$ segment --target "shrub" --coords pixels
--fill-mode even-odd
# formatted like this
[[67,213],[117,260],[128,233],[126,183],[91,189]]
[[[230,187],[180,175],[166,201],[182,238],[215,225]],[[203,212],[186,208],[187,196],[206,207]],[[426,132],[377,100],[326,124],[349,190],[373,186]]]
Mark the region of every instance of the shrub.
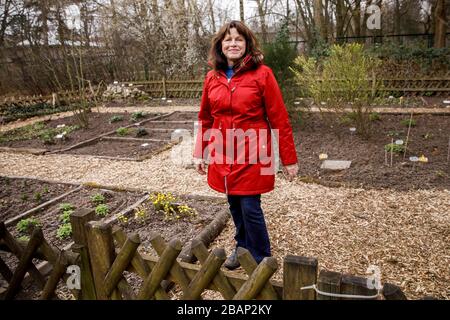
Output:
[[[303,91],[302,93],[312,98],[321,112],[324,109],[333,109],[335,113],[322,113],[323,118],[328,121],[339,122],[340,118],[335,116],[342,113],[344,108],[350,105],[352,110],[355,115],[355,124],[358,132],[367,138],[370,134],[370,122],[369,118],[370,108],[373,98],[381,85],[380,81],[374,81],[370,79],[379,61],[365,53],[361,44],[333,45],[330,49],[329,56],[324,58],[323,64],[319,64],[316,59],[303,56],[298,56],[295,60],[293,65],[290,69],[295,75],[296,81]],[[329,116],[334,117],[329,120]]]

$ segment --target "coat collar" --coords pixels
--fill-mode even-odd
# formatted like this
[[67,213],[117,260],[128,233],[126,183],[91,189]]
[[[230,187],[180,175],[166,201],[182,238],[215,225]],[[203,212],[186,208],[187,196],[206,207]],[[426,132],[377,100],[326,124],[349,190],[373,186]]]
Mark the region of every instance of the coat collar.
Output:
[[[235,75],[239,73],[241,73],[251,69],[255,66],[255,60],[252,56],[248,54],[248,55],[244,57],[244,58],[239,65],[235,70]],[[220,74],[226,76],[223,70],[218,70],[214,72],[217,76]],[[257,59],[258,61],[262,61],[263,57],[261,56],[260,58],[258,55]],[[208,65],[212,67],[212,65],[209,61],[208,64]]]

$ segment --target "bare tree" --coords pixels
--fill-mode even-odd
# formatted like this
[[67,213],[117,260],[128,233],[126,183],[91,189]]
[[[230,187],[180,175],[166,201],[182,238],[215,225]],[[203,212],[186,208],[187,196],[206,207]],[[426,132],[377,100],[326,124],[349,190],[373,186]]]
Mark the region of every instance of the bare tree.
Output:
[[436,4],[434,12],[435,26],[434,34],[435,32],[434,41],[434,47],[437,48],[444,48],[445,46],[446,40],[446,36],[447,18],[446,13],[445,0],[436,0]]

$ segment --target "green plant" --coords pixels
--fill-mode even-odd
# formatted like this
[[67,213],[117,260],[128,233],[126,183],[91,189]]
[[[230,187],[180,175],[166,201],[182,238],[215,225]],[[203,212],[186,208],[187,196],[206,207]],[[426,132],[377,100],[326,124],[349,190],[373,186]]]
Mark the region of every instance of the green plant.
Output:
[[23,201],[27,201],[28,199],[28,195],[23,193],[22,193],[20,197],[21,200]]
[[143,136],[148,135],[148,133],[146,129],[144,128],[138,128],[135,135],[137,137],[139,137]]
[[72,227],[70,223],[65,223],[60,226],[57,231],[57,237],[62,240],[65,239],[69,238],[72,234]]
[[164,220],[171,220],[180,219],[184,217],[192,217],[198,215],[195,209],[189,207],[189,206],[176,203],[176,198],[170,193],[165,194],[161,193],[151,194],[150,199],[153,204],[156,211],[162,211],[164,214]]
[[123,224],[127,224],[128,222],[128,216],[127,218],[124,214],[120,214],[118,217],[118,219],[119,223]]
[[65,212],[67,211],[71,211],[75,210],[74,204],[73,206],[71,203],[63,203],[59,205],[59,210],[64,213]]
[[413,119],[403,119],[402,121],[401,119],[401,124],[407,127],[411,126],[412,127],[416,126],[416,121]]
[[147,215],[147,211],[144,206],[141,206],[135,209],[135,216],[134,216],[137,221],[142,222],[146,219]]
[[49,188],[48,187],[44,187],[42,192],[45,193],[49,193]]
[[398,137],[405,132],[401,131],[389,131],[387,134],[388,137]]
[[34,200],[38,202],[41,202],[42,198],[42,194],[39,192],[35,192],[33,196],[34,196]]
[[369,114],[369,120],[372,121],[377,121],[381,120],[380,114],[376,112],[373,112]]
[[94,194],[96,195],[91,196],[91,200],[94,205],[104,204],[103,203],[105,202],[105,198],[102,194],[98,193]]
[[95,213],[99,216],[104,217],[109,213],[109,207],[105,204],[99,204],[95,209]]
[[442,178],[447,176],[447,175],[444,171],[440,170],[438,170],[435,172],[437,177]]
[[68,211],[64,211],[59,217],[60,222],[65,223],[63,224],[70,223],[70,217],[73,212],[73,210],[66,210]]
[[56,141],[54,139],[55,135],[51,130],[47,130],[40,134],[40,138],[44,144],[54,144],[55,142]]
[[[328,56],[320,63],[312,57],[298,56],[290,69],[294,74],[296,82],[302,90],[302,95],[311,97],[321,112],[323,119],[329,122],[340,123],[339,114],[342,114],[349,105],[355,115],[354,122],[358,133],[367,138],[370,134],[371,125],[369,117],[370,111],[375,96],[381,86],[381,81],[375,78],[375,71],[380,61],[364,52],[363,45],[352,43],[351,44],[331,46]],[[333,110],[333,113],[323,111]]]
[[19,237],[18,240],[28,242],[30,239],[31,238],[27,235],[23,235]]
[[403,145],[398,145],[394,143],[390,143],[385,145],[384,148],[387,152],[391,152],[392,149],[392,152],[400,154],[404,152],[405,150],[405,146]]
[[356,119],[356,113],[354,112],[351,112],[347,113],[341,117],[340,116],[339,122],[344,125],[350,125],[354,123],[355,123]]
[[112,123],[123,121],[123,116],[119,115],[115,115],[111,117],[109,122]]
[[128,128],[122,127],[121,127],[116,130],[116,134],[120,136],[124,136],[128,134]]
[[145,118],[145,114],[143,112],[139,111],[140,112],[136,112],[132,113],[131,117],[131,121],[134,122],[135,122],[141,119]]
[[36,218],[32,217],[24,219],[23,219],[18,222],[16,226],[17,231],[21,234],[23,235],[25,234],[29,234],[34,227],[38,227],[42,225],[41,224]]

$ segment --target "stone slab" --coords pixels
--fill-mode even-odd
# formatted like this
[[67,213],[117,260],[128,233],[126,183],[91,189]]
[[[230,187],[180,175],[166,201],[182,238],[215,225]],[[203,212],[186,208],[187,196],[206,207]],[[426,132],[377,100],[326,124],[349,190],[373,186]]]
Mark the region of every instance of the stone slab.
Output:
[[350,168],[351,162],[352,161],[342,160],[326,160],[322,162],[321,169],[334,170],[345,170],[349,168]]

